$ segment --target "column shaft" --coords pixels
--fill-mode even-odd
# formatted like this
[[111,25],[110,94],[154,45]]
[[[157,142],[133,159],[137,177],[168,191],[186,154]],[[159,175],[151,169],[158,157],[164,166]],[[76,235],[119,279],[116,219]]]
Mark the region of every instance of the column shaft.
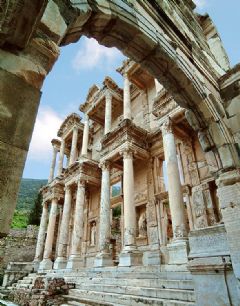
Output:
[[101,193],[100,206],[100,213],[99,236],[99,252],[96,258],[95,262],[95,266],[109,266],[113,264],[112,259],[110,253],[110,237],[111,233],[110,214],[111,210],[110,197],[110,167],[109,162],[105,162],[100,165],[102,169]]
[[112,114],[112,95],[108,92],[106,95],[105,100],[106,98],[105,104],[106,102],[105,107],[105,129],[104,133],[106,134],[110,132],[111,130]]
[[40,265],[39,269],[43,270],[48,269],[52,269],[52,257],[51,259],[52,254],[52,250],[54,237],[56,220],[58,204],[58,202],[56,198],[52,199],[50,214],[47,231],[47,235],[45,243],[45,247],[44,251],[43,260],[40,264]]
[[125,150],[123,153],[123,182],[124,204],[124,243],[122,251],[119,258],[119,266],[127,266],[142,265],[142,254],[138,251],[136,243],[136,212],[134,200],[134,180],[133,157],[133,153],[129,150]]
[[44,249],[45,235],[47,229],[48,217],[48,208],[47,203],[43,203],[43,207],[42,212],[40,225],[38,235],[38,237],[36,249],[34,261],[36,262],[40,262],[42,259]]
[[130,82],[127,74],[124,74],[124,95],[123,99],[124,109],[124,119],[132,119],[131,110],[131,104],[130,87]]
[[83,135],[82,147],[81,154],[83,156],[87,156],[88,151],[88,147],[89,131],[89,119],[87,115],[86,114],[85,121]]
[[65,141],[63,138],[61,142],[60,153],[58,163],[58,167],[57,176],[61,175],[63,168],[63,164],[65,149]]
[[69,228],[70,215],[71,211],[71,206],[72,194],[70,186],[66,186],[64,203],[63,210],[62,219],[60,229],[59,242],[57,252],[57,258],[55,261],[54,265],[54,269],[56,269],[65,268],[67,259],[67,248],[68,244]]
[[83,224],[84,218],[83,214],[84,214],[85,192],[85,181],[79,181],[78,184],[76,201],[76,205],[75,212],[73,229],[72,238],[71,254],[67,264],[67,268],[70,269],[78,268],[82,266],[81,249],[81,244],[83,236]]
[[124,204],[124,250],[132,250],[136,249],[136,212],[134,202],[134,183],[133,160],[133,156],[131,152],[124,152],[123,159],[124,166],[123,179]]
[[50,171],[49,180],[48,178],[48,183],[52,182],[54,178],[54,175],[56,163],[57,152],[59,151],[57,149],[54,145],[53,148],[53,154],[51,166]]
[[164,152],[167,172],[168,180],[168,186],[169,186],[168,190],[169,202],[172,219],[173,232],[174,238],[182,238],[187,236],[186,229],[186,225],[185,210],[183,200],[182,186],[181,186],[176,149],[175,141],[173,132],[172,128],[172,124],[169,118],[162,127],[163,143]]
[[73,129],[72,140],[71,149],[70,156],[69,165],[73,164],[75,162],[77,153],[77,147],[78,133],[78,129],[76,127]]

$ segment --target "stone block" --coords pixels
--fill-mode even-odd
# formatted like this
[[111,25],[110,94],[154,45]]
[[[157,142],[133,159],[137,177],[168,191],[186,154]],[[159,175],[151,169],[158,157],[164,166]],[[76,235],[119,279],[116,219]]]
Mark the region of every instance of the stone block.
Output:
[[38,272],[39,270],[39,272],[47,270],[51,270],[53,267],[53,262],[49,259],[43,259],[40,263],[39,268]]
[[230,147],[228,144],[224,144],[226,145],[222,145],[218,150],[222,163],[224,169],[234,168],[235,166],[235,165]]
[[58,6],[54,1],[50,0],[46,8],[41,20],[41,26],[43,29],[45,34],[47,34],[49,38],[58,43],[61,39],[66,31],[67,27],[66,23],[61,14]]
[[240,96],[238,96],[234,98],[229,103],[226,110],[227,110],[228,116],[231,117],[235,115],[240,113],[240,107],[239,109],[240,100]]
[[67,259],[64,257],[57,257],[57,258],[54,263],[53,268],[54,269],[56,270],[61,269],[65,269],[67,264]]
[[188,251],[189,253],[188,241],[180,240],[174,240],[176,241],[172,241],[171,243],[167,245],[167,249],[169,254],[169,260],[168,264],[186,264],[188,261]]
[[[237,114],[228,119],[229,124],[232,131],[232,133],[236,133],[236,132],[240,131],[240,113],[238,114]],[[240,102],[239,103],[240,105]]]
[[128,252],[124,252],[124,251],[120,254],[119,259],[119,267],[123,267],[138,266],[142,265],[142,256],[143,256],[141,252],[136,251]]

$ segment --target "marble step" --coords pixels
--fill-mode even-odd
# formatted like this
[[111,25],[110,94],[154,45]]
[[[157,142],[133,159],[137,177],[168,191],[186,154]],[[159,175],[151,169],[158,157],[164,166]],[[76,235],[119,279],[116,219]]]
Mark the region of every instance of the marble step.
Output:
[[82,284],[81,289],[88,291],[104,292],[111,293],[123,294],[140,296],[163,299],[168,299],[184,301],[193,302],[195,299],[194,292],[189,290],[169,289],[152,288],[142,287],[124,286],[108,285],[94,284],[90,285],[86,284]]
[[192,302],[182,301],[171,300],[173,299],[166,300],[157,298],[144,297],[135,295],[104,292],[93,291],[89,291],[77,289],[71,289],[68,296],[64,296],[68,302],[73,301],[84,303],[84,301],[91,301],[93,306],[100,302],[106,303],[102,305],[106,305],[108,303],[115,305],[141,306],[149,305],[164,306],[192,306],[196,305]]
[[86,278],[88,279],[77,280],[76,285],[76,287],[81,286],[82,283],[91,285],[92,284],[101,284],[121,286],[134,286],[139,287],[137,286],[148,287],[152,287],[166,289],[164,288],[172,289],[176,289],[193,290],[194,288],[192,280],[184,280],[178,281],[180,280],[156,279],[138,279],[132,278],[134,279],[112,278]]
[[[104,272],[95,272],[77,273],[73,274],[69,273],[61,274],[61,277],[63,277],[67,280],[74,280],[78,278],[98,278],[103,277],[101,278],[128,279],[132,279],[130,278],[139,279],[154,279],[185,280],[192,280],[192,275],[188,272],[170,272],[166,271],[162,272],[150,272],[152,273],[144,272],[134,272],[136,273],[128,272],[115,271],[109,272],[111,271],[107,272],[102,271]],[[56,273],[54,276],[57,277]],[[52,275],[47,275],[50,276]]]

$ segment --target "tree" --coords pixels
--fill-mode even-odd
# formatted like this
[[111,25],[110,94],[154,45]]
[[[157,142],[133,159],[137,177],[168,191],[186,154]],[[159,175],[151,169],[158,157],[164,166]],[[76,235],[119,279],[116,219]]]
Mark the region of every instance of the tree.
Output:
[[28,224],[35,225],[40,225],[40,221],[42,212],[42,196],[40,192],[39,192],[34,202],[34,205],[30,213],[28,221]]

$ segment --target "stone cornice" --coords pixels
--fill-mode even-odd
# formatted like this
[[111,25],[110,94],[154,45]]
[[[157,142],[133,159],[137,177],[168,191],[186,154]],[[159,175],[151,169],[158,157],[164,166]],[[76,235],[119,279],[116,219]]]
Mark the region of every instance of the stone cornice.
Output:
[[162,117],[168,114],[169,113],[178,106],[171,95],[164,89],[162,89],[154,99],[153,108],[153,109],[152,113],[157,117]]

